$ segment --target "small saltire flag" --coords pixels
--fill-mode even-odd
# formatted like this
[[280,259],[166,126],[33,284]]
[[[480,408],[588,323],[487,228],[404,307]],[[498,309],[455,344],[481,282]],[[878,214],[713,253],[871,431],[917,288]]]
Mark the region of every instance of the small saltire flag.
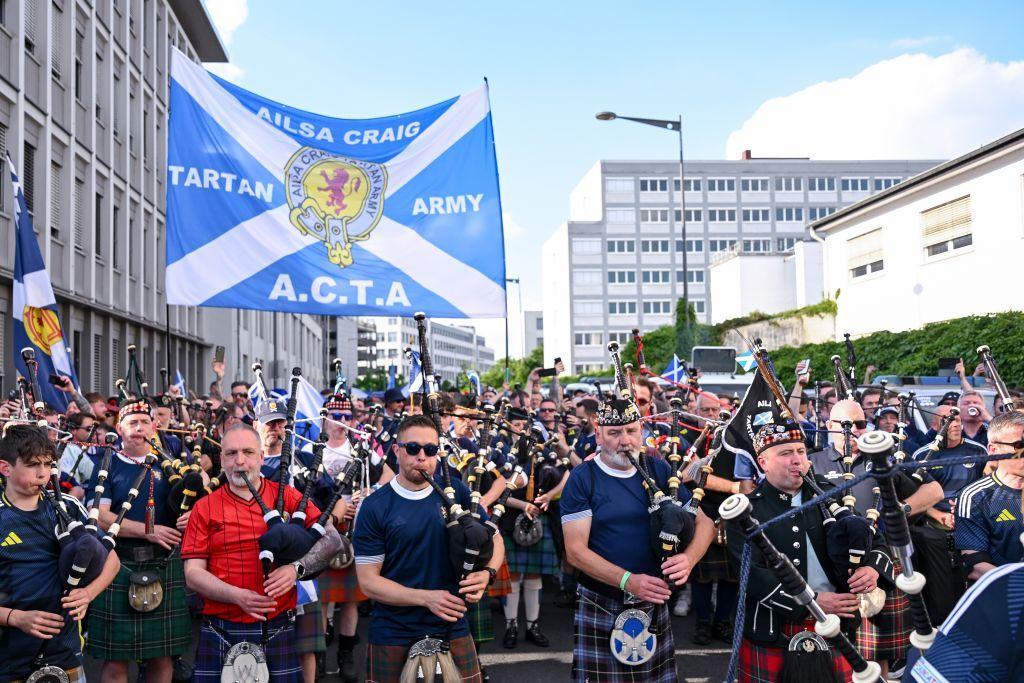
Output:
[[470,382],[476,396],[482,396],[482,386],[479,373],[473,370],[469,370],[465,372]]
[[396,365],[392,364],[388,368],[388,377],[386,389],[391,389],[396,387],[397,381],[396,377],[397,369]]
[[256,381],[250,384],[248,392],[250,400],[254,408],[255,407],[266,398],[268,398],[268,393],[262,379],[262,375],[258,375]]
[[661,375],[661,377],[673,382],[680,383],[686,379],[687,373],[686,366],[675,353],[672,360]]
[[[300,376],[296,393],[297,400],[296,407],[296,432],[311,440],[318,438],[320,431],[320,412],[325,400],[319,391],[304,376]],[[295,448],[299,448],[303,444],[297,444]]]
[[506,313],[504,242],[494,139],[487,86],[417,111],[372,119],[338,119],[310,113],[266,99],[214,76],[177,50],[172,48],[168,148],[167,220],[167,300],[173,304],[232,307],[329,315],[409,316],[418,311],[437,317],[504,317]]
[[59,391],[47,381],[50,374],[69,376],[77,389],[78,383],[58,316],[55,297],[26,205],[23,190],[10,155],[5,158],[10,169],[10,178],[13,186],[16,238],[12,304],[14,361],[18,372],[25,377],[31,377],[20,351],[27,347],[33,348],[38,366],[38,385],[41,395],[36,398],[59,410],[65,410],[69,402],[68,394]]
[[752,370],[756,367],[756,360],[753,352],[749,351],[743,354],[737,355],[736,360],[737,364],[744,372],[748,372]]
[[409,351],[408,355],[410,360],[409,382],[401,389],[404,396],[408,397],[421,389],[423,385],[423,376],[422,372],[419,352],[415,351]]
[[186,397],[188,396],[186,387],[186,383],[185,379],[179,369],[176,372],[176,378],[173,386],[177,388],[180,396]]

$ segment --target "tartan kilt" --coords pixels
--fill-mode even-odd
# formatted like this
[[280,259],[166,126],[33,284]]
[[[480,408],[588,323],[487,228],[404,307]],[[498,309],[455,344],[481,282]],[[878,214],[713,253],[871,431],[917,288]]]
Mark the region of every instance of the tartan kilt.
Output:
[[871,661],[882,662],[894,660],[904,657],[909,649],[909,637],[913,627],[908,618],[909,602],[905,595],[899,590],[895,588],[887,592],[883,609],[872,618],[862,618],[862,623],[857,635],[857,646],[864,658]]
[[347,568],[340,570],[330,568],[323,572],[317,580],[320,601],[324,603],[357,603],[367,600],[366,595],[359,589],[355,565],[354,563]]
[[317,653],[326,652],[326,638],[323,621],[322,610],[320,602],[314,602],[301,606],[301,615],[297,612],[295,622],[295,650],[299,653]]
[[677,680],[672,624],[667,605],[653,605],[642,603],[652,609],[651,628],[659,633],[653,657],[646,663],[636,666],[628,666],[621,663],[612,656],[610,641],[616,618],[625,608],[622,601],[606,597],[579,585],[574,618],[574,635],[572,680],[577,682],[598,681],[602,683],[673,683]]
[[[737,670],[737,683],[776,683],[784,663],[784,648],[758,645],[744,637],[740,646]],[[833,660],[833,669],[845,683],[852,681],[853,669],[841,654],[830,647]],[[782,622],[781,633],[789,638],[804,630],[814,631],[814,619],[801,623]]]
[[[182,655],[191,643],[191,620],[186,600],[183,562],[179,556],[168,558],[164,569],[160,569],[163,558],[138,562],[122,559],[122,565],[112,584],[93,601],[88,612],[86,652],[93,658],[106,661],[143,660]],[[164,593],[161,605],[151,612],[141,613],[131,607],[128,600],[129,576],[134,572],[143,570],[159,573]]]
[[[367,672],[364,683],[397,683],[406,664],[409,647],[405,646],[379,645],[370,642],[367,647]],[[481,683],[482,680],[474,644],[471,636],[463,636],[451,641],[451,653],[455,664],[462,676],[461,680],[470,683]]]
[[485,593],[479,602],[468,604],[466,617],[471,636],[474,643],[484,643],[494,640],[492,612],[489,596]]
[[488,588],[487,595],[493,598],[501,598],[511,593],[512,586],[507,561],[504,557],[502,563],[497,572],[493,584]]
[[729,557],[727,546],[719,545],[712,543],[693,571],[692,578],[697,581],[703,583],[718,581],[726,581],[737,582],[739,578]]
[[515,543],[511,534],[502,533],[509,572],[513,574],[556,575],[561,572],[561,562],[557,554],[552,535],[546,519],[543,515],[539,517],[543,533],[540,540],[532,546],[523,547]]
[[[192,682],[197,683],[220,683],[225,656],[230,648],[210,626],[211,622],[228,635],[227,639],[233,646],[242,640],[261,645],[262,631],[260,623],[237,623],[215,618],[208,618],[203,621],[197,648]],[[268,636],[272,636],[264,648],[271,681],[287,683],[302,683],[303,678],[295,643],[295,628],[289,623],[290,615],[284,614],[267,622]],[[275,637],[273,632],[284,627]]]

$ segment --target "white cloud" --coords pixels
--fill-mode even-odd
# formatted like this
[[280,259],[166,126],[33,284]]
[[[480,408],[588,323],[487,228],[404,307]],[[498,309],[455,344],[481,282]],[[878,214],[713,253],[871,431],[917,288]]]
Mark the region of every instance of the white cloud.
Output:
[[950,36],[924,36],[920,37],[905,37],[894,40],[888,45],[892,48],[904,50],[909,49],[917,49],[940,42],[948,42],[952,40]]
[[502,214],[502,220],[506,242],[520,239],[526,235],[526,230],[508,213],[506,212]]
[[247,20],[249,13],[248,0],[205,0],[206,8],[220,36],[226,45],[230,45],[236,30]]
[[236,64],[231,62],[219,63],[210,62],[204,63],[204,67],[213,73],[229,81],[238,82],[244,75],[244,70]]
[[727,139],[726,158],[737,159],[744,149],[750,149],[755,157],[804,156],[820,159],[953,158],[1024,126],[1024,61],[995,63],[973,49],[963,48],[935,57],[923,54],[908,54],[873,64],[852,77],[815,84],[793,94],[767,100]]

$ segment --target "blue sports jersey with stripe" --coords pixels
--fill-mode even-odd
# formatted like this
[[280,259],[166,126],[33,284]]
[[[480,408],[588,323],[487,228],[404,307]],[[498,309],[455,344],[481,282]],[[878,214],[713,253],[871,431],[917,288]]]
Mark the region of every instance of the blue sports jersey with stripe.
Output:
[[999,478],[998,471],[961,490],[957,503],[954,536],[957,549],[985,553],[996,566],[1021,561],[1024,550],[1019,538],[1024,531],[1021,507],[1021,491],[1009,486]]
[[[935,504],[935,508],[943,512],[952,512],[956,500],[963,489],[983,477],[984,464],[980,463],[968,463],[964,464],[931,467],[927,470],[943,488],[944,498]],[[978,443],[965,438],[957,446],[950,448],[944,448],[931,455],[928,447],[919,448],[913,455],[913,459],[917,461],[943,459],[970,456],[987,455],[987,449]]]

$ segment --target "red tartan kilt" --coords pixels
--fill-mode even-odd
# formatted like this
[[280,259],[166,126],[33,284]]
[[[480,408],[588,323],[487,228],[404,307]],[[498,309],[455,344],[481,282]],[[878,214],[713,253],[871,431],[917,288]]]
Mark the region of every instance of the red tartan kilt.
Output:
[[[744,637],[740,646],[737,670],[737,683],[776,683],[784,662],[784,647],[768,647],[755,644]],[[832,650],[833,668],[840,676],[842,680],[848,683],[852,680],[853,669],[838,651]],[[814,620],[809,620],[801,624],[782,623],[782,633],[788,638],[804,630],[814,631]]]
[[857,635],[857,646],[864,658],[873,661],[882,662],[899,659],[905,656],[909,648],[909,637],[913,629],[909,614],[909,601],[899,589],[888,590],[883,609],[871,619],[864,617]]
[[354,603],[361,602],[367,599],[364,593],[359,589],[355,564],[341,570],[327,568],[317,580],[320,603]]
[[501,598],[511,593],[511,581],[510,574],[507,563],[503,560],[501,565],[495,577],[494,583],[488,588],[488,595],[493,598]]

